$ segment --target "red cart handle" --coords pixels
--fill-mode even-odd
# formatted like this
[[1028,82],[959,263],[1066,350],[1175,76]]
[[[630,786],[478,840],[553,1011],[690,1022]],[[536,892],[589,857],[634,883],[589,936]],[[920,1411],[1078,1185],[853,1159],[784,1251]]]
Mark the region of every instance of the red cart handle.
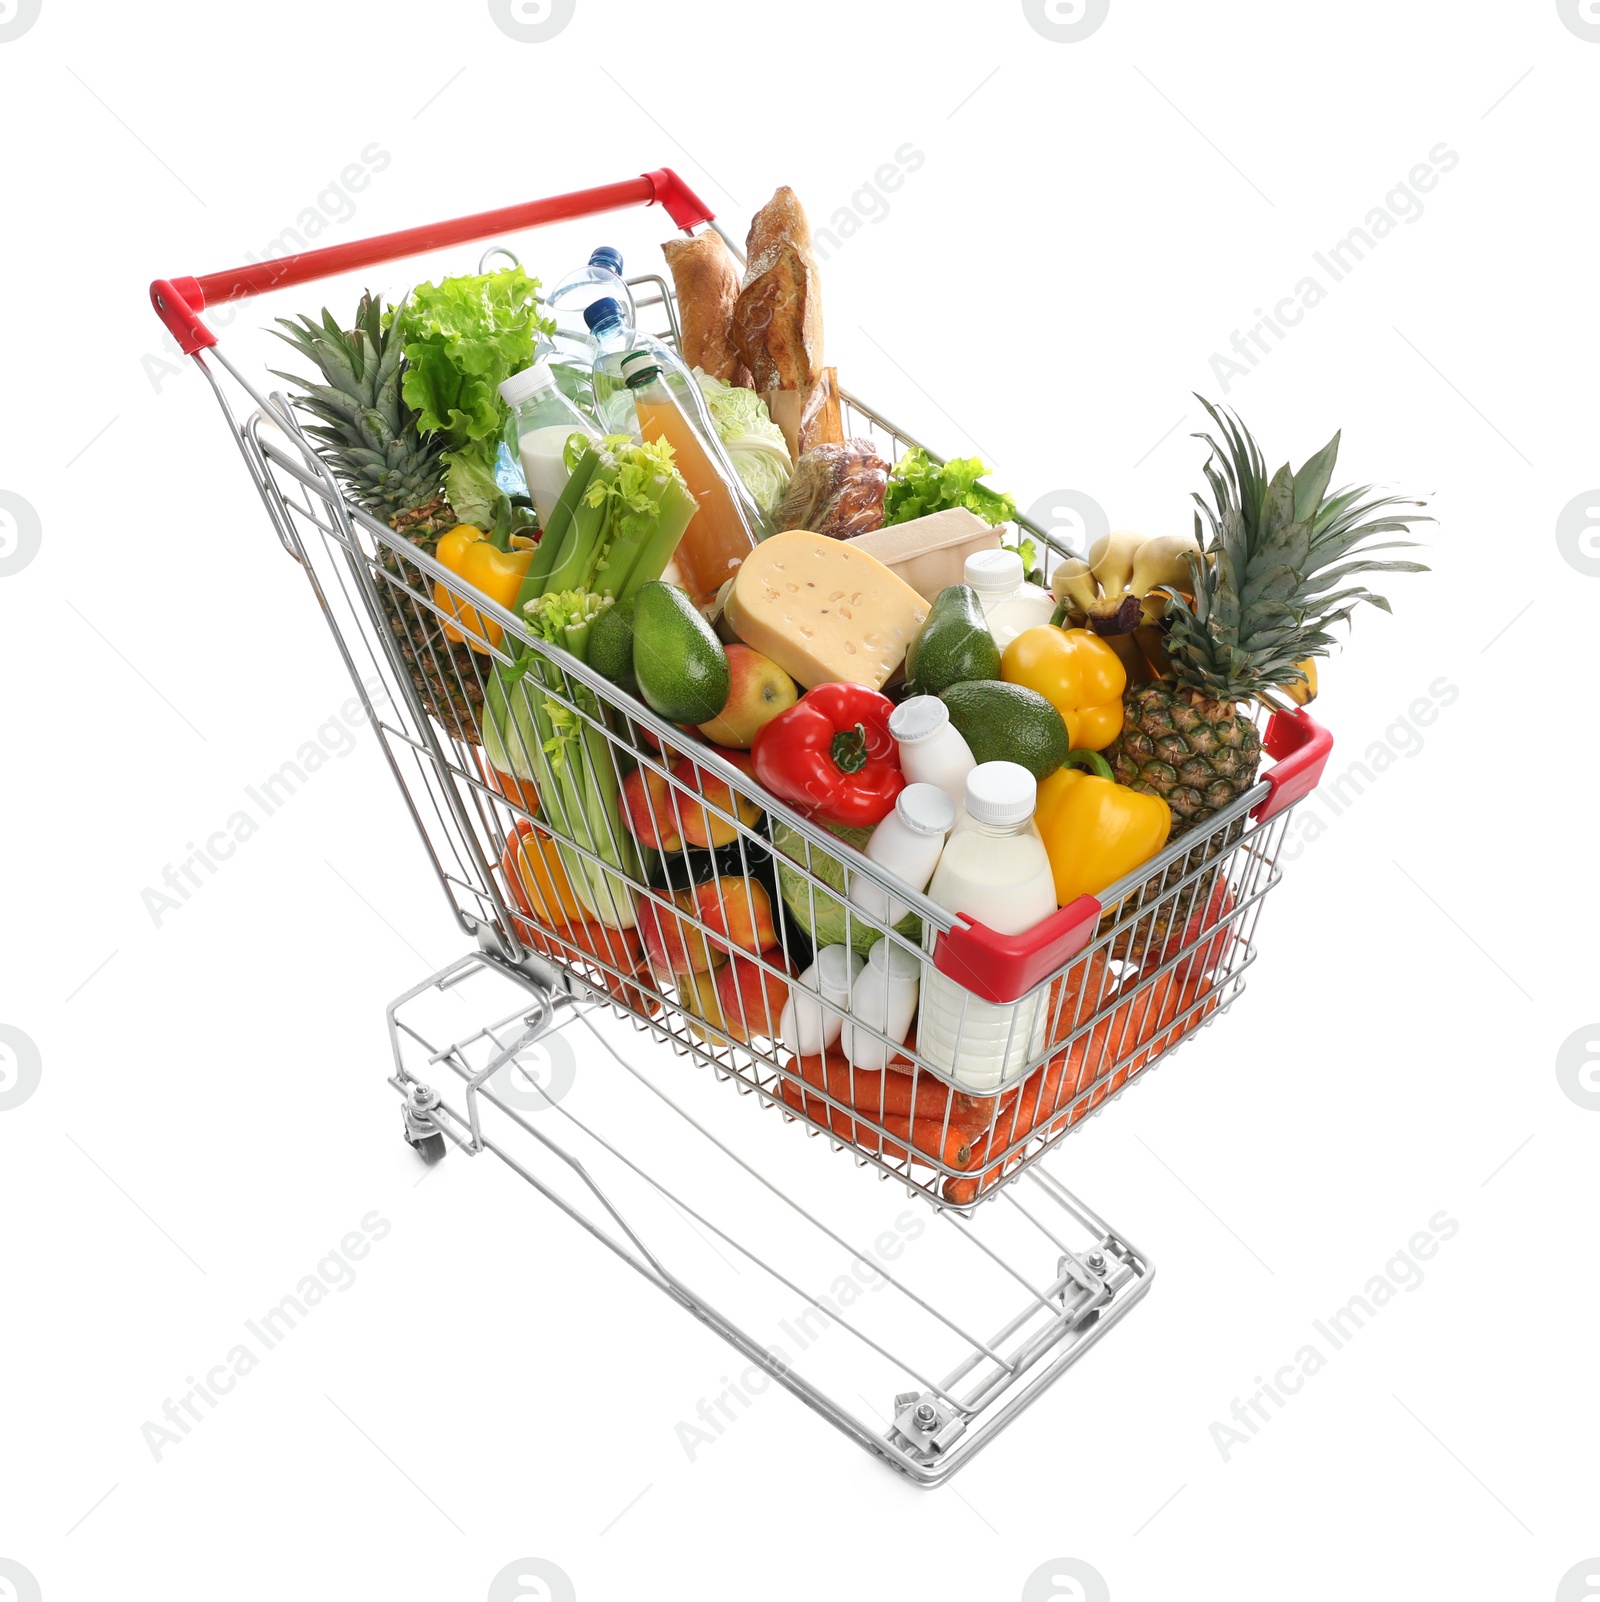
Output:
[[306,252],[204,276],[153,281],[149,292],[157,314],[187,355],[217,343],[198,315],[206,307],[454,245],[640,204],[661,204],[685,233],[715,215],[672,169],[663,168],[630,180]]
[[[1020,999],[1079,954],[1093,938],[1103,913],[1102,902],[1085,894],[1021,935],[1005,936],[970,918],[937,938],[934,951],[934,967],[983,999],[1002,1005]],[[1318,784],[1332,752],[1333,736],[1303,711],[1275,711],[1269,721],[1263,743],[1275,763],[1261,776],[1270,793],[1252,809],[1252,817],[1263,823],[1310,793]]]

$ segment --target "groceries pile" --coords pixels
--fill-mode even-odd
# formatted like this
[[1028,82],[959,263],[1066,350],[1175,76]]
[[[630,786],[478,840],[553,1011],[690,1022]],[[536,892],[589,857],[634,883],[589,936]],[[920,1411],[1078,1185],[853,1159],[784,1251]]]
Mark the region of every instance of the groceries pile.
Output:
[[[318,377],[294,379],[309,435],[354,502],[443,567],[435,583],[385,547],[374,561],[381,618],[426,709],[516,815],[500,866],[526,944],[584,967],[635,1012],[677,1011],[704,1042],[746,1045],[780,1066],[786,1105],[872,1153],[942,1165],[947,1199],[962,1203],[995,1181],[1021,1138],[1083,1115],[1214,1008],[1236,906],[1225,875],[1212,872],[1150,907],[1125,883],[1106,920],[1123,931],[1018,1000],[984,1000],[935,962],[937,928],[917,909],[1024,940],[1069,906],[1127,880],[1174,839],[1195,830],[1197,866],[1222,849],[1210,822],[1256,784],[1262,749],[1253,706],[1309,700],[1334,627],[1373,596],[1357,576],[1420,566],[1373,557],[1418,520],[1417,503],[1331,486],[1339,442],[1274,473],[1237,417],[1215,408],[1194,534],[1105,536],[1080,558],[1042,551],[1014,531],[1015,507],[976,458],[939,463],[917,448],[888,463],[867,439],[845,437],[837,372],[824,364],[819,276],[804,211],[782,188],[751,224],[744,270],[715,231],[666,244],[680,331],[676,347],[641,331],[619,254],[605,246],[543,299],[522,267],[420,285],[394,306],[365,295],[348,330],[329,313],[281,325]],[[504,629],[497,612],[552,649],[538,650]]]

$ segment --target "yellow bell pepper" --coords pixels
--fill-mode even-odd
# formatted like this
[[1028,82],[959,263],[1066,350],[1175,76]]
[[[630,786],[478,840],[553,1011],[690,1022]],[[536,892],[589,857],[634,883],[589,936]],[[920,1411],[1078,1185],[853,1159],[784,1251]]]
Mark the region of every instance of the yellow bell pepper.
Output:
[[1026,629],[1008,644],[1002,656],[1001,675],[1004,681],[1031,689],[1050,701],[1065,721],[1071,747],[1099,751],[1112,743],[1121,731],[1123,720],[1123,695],[1127,682],[1126,669],[1117,654],[1106,642],[1087,629],[1064,630],[1048,623]]
[[[534,552],[531,548],[504,552],[493,545],[481,529],[465,523],[450,530],[438,540],[436,551],[438,561],[464,582],[508,610],[513,609]],[[465,603],[453,589],[441,582],[434,585],[433,598],[439,609],[458,620],[459,626],[445,621],[444,632],[451,641],[465,641],[483,655],[500,642],[504,631],[496,622],[480,617],[475,608]]]
[[[1068,754],[1065,766],[1039,783],[1035,819],[1052,865],[1058,905],[1064,907],[1084,894],[1096,895],[1156,854],[1166,844],[1172,825],[1171,809],[1164,800],[1116,783],[1106,760],[1092,751],[1075,750]],[[1076,771],[1075,763],[1090,768],[1091,772]]]

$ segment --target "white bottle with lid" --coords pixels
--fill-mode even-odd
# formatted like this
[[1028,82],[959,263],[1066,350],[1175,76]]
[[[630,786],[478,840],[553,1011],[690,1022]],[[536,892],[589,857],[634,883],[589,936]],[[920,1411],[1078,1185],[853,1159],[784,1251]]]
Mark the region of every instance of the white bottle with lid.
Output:
[[835,944],[818,949],[815,960],[793,983],[781,1017],[779,1033],[784,1045],[798,1057],[816,1056],[838,1040],[843,1023],[843,1013],[848,1010],[853,983],[864,967],[864,959],[846,944]]
[[[850,1016],[841,1029],[840,1046],[848,1062],[857,1069],[871,1073],[884,1070],[907,1035],[917,1011],[919,986],[923,964],[893,936],[879,940],[870,950],[868,959],[851,988]],[[892,1045],[868,1032],[869,1028],[884,1034]]]
[[965,560],[964,580],[978,595],[989,630],[1001,652],[1014,638],[1028,628],[1049,622],[1058,604],[1051,592],[1025,581],[1022,559],[1015,550],[1001,548],[975,552]]
[[503,381],[498,390],[513,413],[519,453],[528,487],[541,527],[545,526],[570,476],[563,459],[565,443],[575,431],[597,438],[596,429],[558,387],[548,362],[541,361]]
[[932,784],[943,790],[958,811],[964,804],[966,777],[977,764],[963,736],[951,725],[948,708],[936,695],[913,696],[895,707],[889,718],[889,731],[897,743],[902,773],[908,782]]
[[[964,814],[948,839],[928,891],[929,898],[953,914],[966,915],[1002,935],[1021,935],[1056,911],[1054,880],[1046,849],[1033,821],[1037,787],[1029,770],[1010,762],[990,762],[977,766],[967,780]],[[986,1002],[928,963],[923,970],[917,1051],[930,1063],[976,1091],[993,1090],[1043,1051],[1048,1020],[1049,986],[1041,986],[1018,1001],[1005,1004]],[[927,929],[924,948],[932,952],[936,932]]]
[[[946,835],[955,823],[956,809],[948,795],[934,784],[912,782],[899,793],[894,809],[874,828],[863,854],[914,890],[923,892],[936,867]],[[865,876],[852,871],[849,877],[848,899],[876,926],[886,929],[903,919],[910,910]]]

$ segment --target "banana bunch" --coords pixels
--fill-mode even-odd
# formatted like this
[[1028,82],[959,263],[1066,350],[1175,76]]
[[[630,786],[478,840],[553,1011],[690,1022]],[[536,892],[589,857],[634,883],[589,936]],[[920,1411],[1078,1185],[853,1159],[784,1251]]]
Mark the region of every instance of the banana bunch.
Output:
[[1168,667],[1161,626],[1168,599],[1166,587],[1191,596],[1193,583],[1190,562],[1203,559],[1197,542],[1191,535],[1148,536],[1123,530],[1100,537],[1090,549],[1088,559],[1068,558],[1052,575],[1052,591],[1063,610],[1063,627],[1085,627],[1105,639],[1123,661],[1131,684],[1163,677]]
[[[1192,564],[1204,560],[1198,541],[1191,535],[1146,536],[1125,529],[1100,537],[1091,548],[1087,560],[1069,557],[1052,574],[1051,589],[1062,609],[1062,626],[1087,628],[1106,640],[1122,659],[1132,685],[1166,676],[1169,667],[1161,625],[1171,590],[1193,599]],[[1317,695],[1316,664],[1309,660],[1299,665],[1305,677],[1282,692],[1294,705],[1305,706]]]
[[1190,559],[1201,560],[1200,546],[1191,535],[1146,536],[1130,531],[1115,531],[1098,539],[1090,549],[1088,560],[1069,558],[1058,567],[1052,578],[1053,594],[1065,606],[1071,622],[1107,636],[1131,633],[1136,627],[1158,624],[1166,606],[1166,594],[1157,593],[1163,586],[1192,594]]

